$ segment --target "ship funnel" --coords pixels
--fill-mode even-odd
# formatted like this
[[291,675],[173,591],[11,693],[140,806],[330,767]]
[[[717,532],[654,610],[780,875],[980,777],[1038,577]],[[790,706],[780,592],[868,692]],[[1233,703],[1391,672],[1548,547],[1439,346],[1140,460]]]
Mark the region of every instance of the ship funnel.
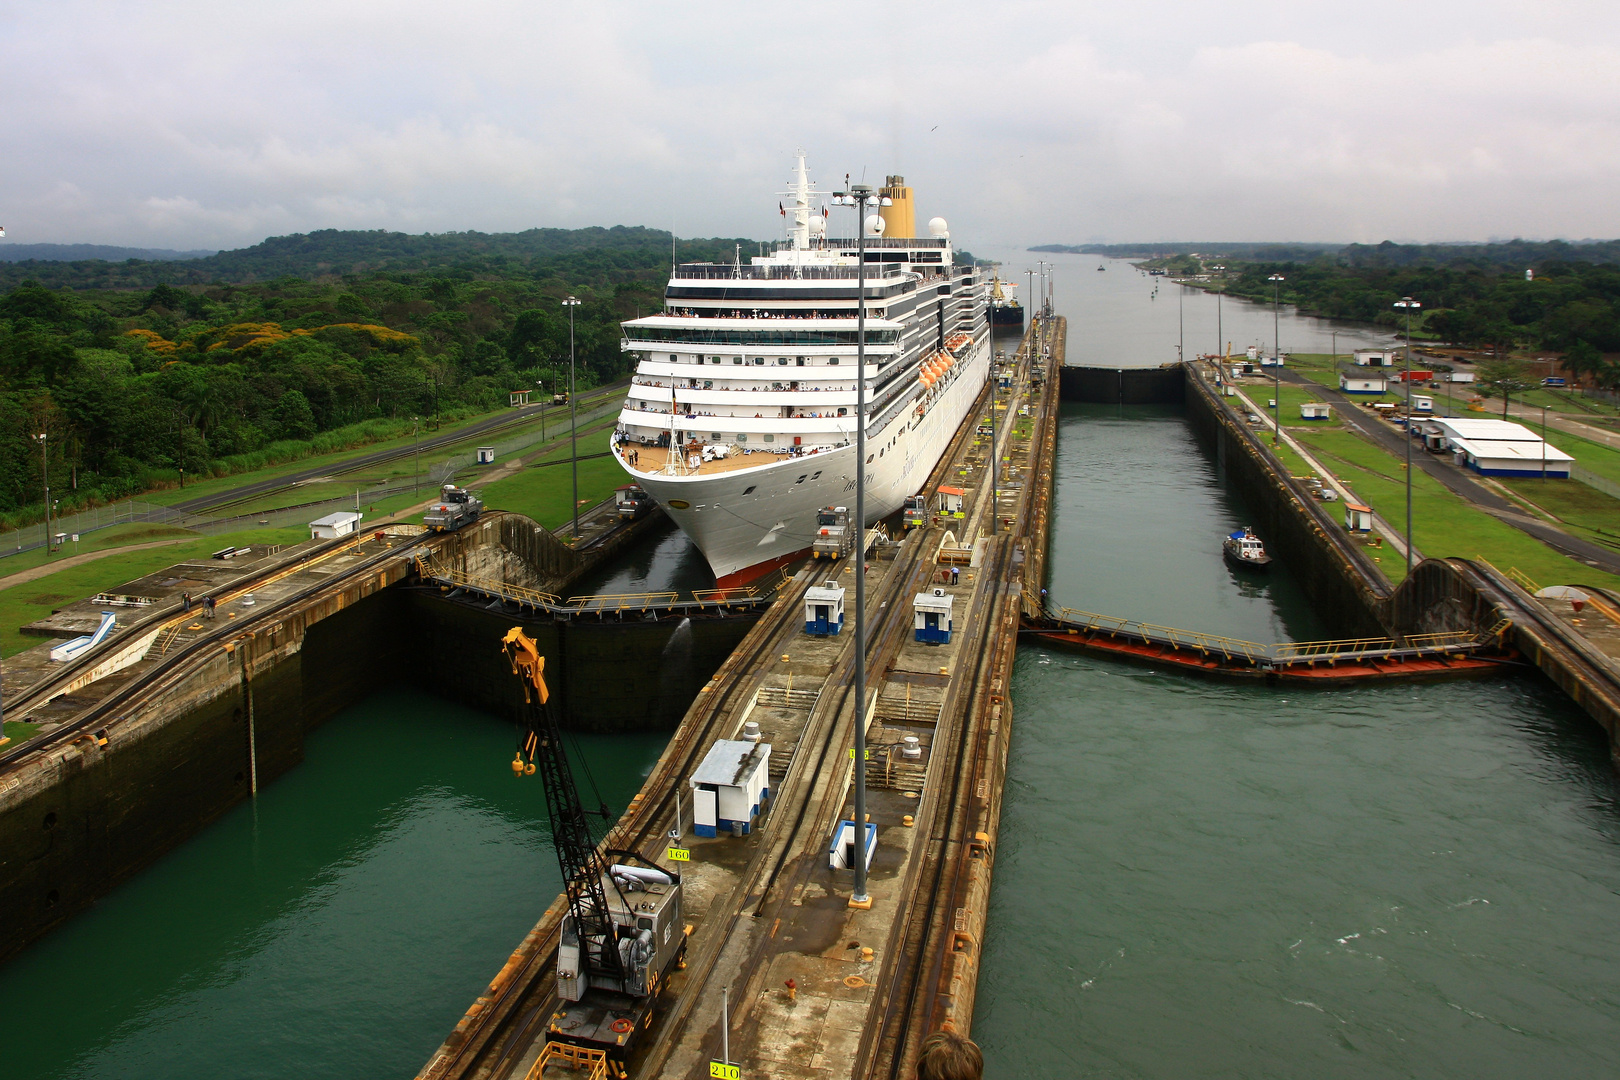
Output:
[[912,238],[916,237],[914,207],[911,189],[905,185],[904,176],[891,175],[886,177],[886,183],[879,191],[880,197],[890,199],[893,205],[881,207],[880,213],[885,223],[884,236],[898,238]]

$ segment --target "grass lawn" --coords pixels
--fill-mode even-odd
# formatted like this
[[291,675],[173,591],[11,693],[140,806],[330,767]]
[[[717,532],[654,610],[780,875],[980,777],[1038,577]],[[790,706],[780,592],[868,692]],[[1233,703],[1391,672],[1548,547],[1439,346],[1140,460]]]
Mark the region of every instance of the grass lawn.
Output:
[[31,738],[38,733],[40,724],[6,720],[4,724],[4,730],[0,733],[12,740],[13,744],[19,745]]
[[[1557,553],[1535,539],[1475,508],[1420,470],[1413,475],[1413,539],[1418,550],[1428,557],[1484,557],[1502,571],[1515,567],[1541,584],[1590,584],[1612,588],[1620,586],[1620,579]],[[1405,527],[1405,487],[1402,463],[1379,447],[1347,431],[1316,431],[1301,433],[1297,436],[1322,456],[1323,463],[1351,486],[1357,495],[1396,529]],[[1404,561],[1390,548],[1378,556],[1380,566],[1394,583],[1404,577]]]
[[138,522],[134,522],[85,533],[79,545],[66,542],[62,551],[48,557],[45,549],[39,548],[15,554],[0,560],[0,578],[42,565],[48,561],[57,561],[76,554],[86,554],[106,549],[163,540],[196,537],[196,533],[179,527]]
[[[572,470],[565,464],[527,467],[512,476],[489,484],[480,489],[479,495],[488,507],[524,514],[547,528],[555,529],[571,518]],[[578,463],[579,489],[582,510],[608,498],[616,488],[628,482],[628,476],[613,457],[584,459]]]
[[[167,505],[221,492],[306,469],[331,466],[338,469],[346,462],[372,453],[411,446],[414,440],[408,429],[403,436],[371,443],[346,450],[305,457],[262,469],[191,482],[183,489],[177,487],[150,492],[137,497],[158,504]],[[506,410],[497,411],[444,425],[436,434],[453,432]]]
[[1547,435],[1548,444],[1569,454],[1576,459],[1576,464],[1613,482],[1620,483],[1620,451],[1549,427]]
[[45,639],[20,634],[18,627],[50,615],[52,610],[113,588],[176,563],[208,555],[228,544],[269,543],[291,544],[308,539],[307,528],[299,527],[202,537],[190,543],[117,554],[0,591],[0,656],[10,656],[42,643]]
[[1509,490],[1569,525],[1614,539],[1620,539],[1620,500],[1574,480],[1529,478],[1496,478]]

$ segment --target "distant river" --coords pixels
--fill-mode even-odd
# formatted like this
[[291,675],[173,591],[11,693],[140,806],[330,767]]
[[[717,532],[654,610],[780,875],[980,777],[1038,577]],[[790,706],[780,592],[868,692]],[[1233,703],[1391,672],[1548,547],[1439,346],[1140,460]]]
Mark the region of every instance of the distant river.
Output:
[[[1165,278],[1147,276],[1126,261],[1089,256],[1030,252],[1020,249],[966,243],[976,257],[1002,262],[1001,275],[1018,286],[1014,293],[1027,307],[1028,271],[1042,258],[1053,265],[1054,309],[1069,319],[1067,355],[1068,364],[1115,367],[1155,366],[1177,360],[1177,343],[1184,340],[1187,356],[1219,352],[1222,336],[1237,354],[1254,344],[1271,354],[1274,336],[1272,306],[1216,296],[1201,289],[1181,287]],[[1394,337],[1375,327],[1300,316],[1283,304],[1277,324],[1283,353],[1350,351],[1356,348],[1388,344]]]

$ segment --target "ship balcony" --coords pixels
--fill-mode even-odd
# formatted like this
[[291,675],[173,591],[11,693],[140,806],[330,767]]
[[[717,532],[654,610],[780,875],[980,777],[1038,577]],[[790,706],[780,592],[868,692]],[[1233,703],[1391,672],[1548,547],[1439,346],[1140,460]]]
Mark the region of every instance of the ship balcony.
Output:
[[[675,386],[673,393],[678,404],[704,406],[727,410],[738,410],[763,408],[776,409],[787,406],[800,406],[819,411],[831,406],[854,407],[858,392],[853,385],[829,386],[804,381],[757,388],[729,387],[723,384],[693,388],[684,384]],[[667,407],[671,399],[671,388],[666,384],[649,384],[637,383],[630,388],[627,396],[631,399]],[[869,383],[868,394],[872,397],[872,390]]]
[[[732,442],[738,434],[747,435],[749,445],[791,444],[794,436],[807,444],[813,441],[841,440],[853,432],[855,419],[852,408],[843,418],[834,414],[783,416],[779,414],[754,416],[720,415],[704,412],[677,412],[672,425],[681,433],[693,433],[693,437],[705,442]],[[671,426],[671,417],[668,409],[625,407],[619,415],[619,424],[658,431],[667,431]],[[773,443],[765,443],[759,436],[774,435]],[[713,438],[714,432],[722,435],[718,441]]]

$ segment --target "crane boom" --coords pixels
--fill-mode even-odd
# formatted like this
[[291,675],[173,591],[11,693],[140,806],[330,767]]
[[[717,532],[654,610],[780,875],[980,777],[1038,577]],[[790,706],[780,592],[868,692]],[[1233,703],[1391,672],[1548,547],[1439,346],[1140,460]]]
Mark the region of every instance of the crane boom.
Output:
[[613,880],[590,834],[586,816],[549,702],[549,691],[543,676],[545,660],[534,641],[518,627],[512,628],[501,642],[525,692],[524,728],[512,770],[519,775],[531,775],[538,769],[542,779],[555,846],[569,907],[578,935],[585,984],[597,979],[622,988],[628,979],[618,940],[618,933],[609,909],[604,882]]

